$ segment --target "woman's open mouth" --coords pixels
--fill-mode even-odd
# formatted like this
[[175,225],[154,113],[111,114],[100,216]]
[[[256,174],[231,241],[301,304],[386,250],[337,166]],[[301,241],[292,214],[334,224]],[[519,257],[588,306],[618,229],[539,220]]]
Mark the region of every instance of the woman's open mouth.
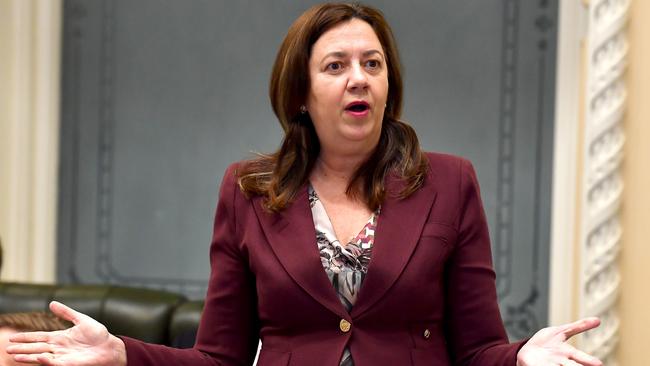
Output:
[[364,101],[356,101],[347,105],[345,109],[346,111],[347,112],[356,117],[361,117],[366,116],[369,112],[370,108],[369,107],[369,103],[368,103]]

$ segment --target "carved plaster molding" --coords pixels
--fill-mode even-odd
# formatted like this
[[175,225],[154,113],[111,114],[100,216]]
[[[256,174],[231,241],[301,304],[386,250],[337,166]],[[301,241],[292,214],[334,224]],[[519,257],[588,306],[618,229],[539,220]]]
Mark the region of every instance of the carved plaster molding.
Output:
[[623,118],[626,101],[626,88],[624,79],[628,50],[626,27],[630,0],[591,0],[588,5],[588,26],[585,42],[585,84],[583,145],[582,156],[581,205],[579,255],[580,260],[579,281],[579,317],[598,316],[603,321],[599,328],[584,335],[580,341],[580,347],[587,352],[596,355],[608,366],[616,365],[615,354],[619,330],[619,318],[616,305],[621,280],[617,260],[621,245],[620,205],[623,187],[621,167],[624,141]]

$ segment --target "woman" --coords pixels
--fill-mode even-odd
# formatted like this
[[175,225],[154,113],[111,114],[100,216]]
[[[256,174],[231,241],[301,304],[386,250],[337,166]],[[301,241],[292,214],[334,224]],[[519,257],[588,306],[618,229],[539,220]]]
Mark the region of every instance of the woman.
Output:
[[568,337],[599,325],[596,318],[544,329],[527,341],[509,345],[498,310],[487,228],[473,168],[467,161],[447,155],[422,153],[413,129],[399,120],[402,94],[399,59],[391,31],[380,12],[363,5],[323,4],[306,11],[291,27],[278,53],[271,81],[271,102],[286,135],[278,152],[229,167],[222,182],[211,248],[212,269],[204,312],[195,349],[177,350],[110,335],[101,324],[56,302],[51,305],[53,312],[77,325],[64,332],[21,334],[11,339],[21,344],[7,348],[19,361],[55,365],[249,365],[253,363],[258,339],[263,340],[258,365],[521,365],[600,365],[600,361],[565,344]]

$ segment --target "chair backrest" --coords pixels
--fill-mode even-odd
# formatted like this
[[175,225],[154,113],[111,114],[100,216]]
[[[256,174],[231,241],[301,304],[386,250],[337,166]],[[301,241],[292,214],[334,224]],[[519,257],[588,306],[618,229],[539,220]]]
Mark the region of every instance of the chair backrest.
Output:
[[92,317],[105,325],[111,333],[135,338],[148,342],[184,348],[193,345],[203,305],[203,301],[188,301],[184,295],[163,291],[107,285],[49,285],[0,282],[0,313],[36,311],[47,311],[49,302],[56,300]]

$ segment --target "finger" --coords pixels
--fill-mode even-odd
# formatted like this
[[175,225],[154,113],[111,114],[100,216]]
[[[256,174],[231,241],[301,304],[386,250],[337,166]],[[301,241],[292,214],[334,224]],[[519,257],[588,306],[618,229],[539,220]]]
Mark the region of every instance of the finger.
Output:
[[65,366],[64,362],[55,358],[54,355],[50,354],[42,354],[37,357],[37,359],[40,365],[47,366]]
[[597,358],[586,353],[580,350],[571,347],[569,356],[571,360],[577,361],[580,365],[587,366],[603,366],[602,362]]
[[10,354],[38,354],[51,352],[52,348],[51,344],[39,342],[37,343],[27,343],[11,345],[6,348],[6,352]]
[[565,360],[560,363],[561,366],[581,366],[580,364],[572,360],[568,359],[569,360]]
[[9,337],[9,341],[13,343],[23,343],[46,342],[50,342],[52,338],[54,332],[44,332],[40,331],[38,332],[28,332],[18,333],[14,334]]
[[43,356],[41,355],[30,355],[20,354],[18,355],[14,355],[13,357],[15,361],[19,363],[34,364],[39,364],[46,365],[46,363],[44,363],[39,360],[39,356]]
[[52,301],[49,306],[51,311],[57,316],[63,319],[71,322],[76,325],[86,316],[83,314],[61,303],[56,301]]
[[566,339],[568,339],[575,335],[594,328],[600,325],[600,320],[594,316],[589,318],[585,318],[572,323],[566,324],[560,327],[561,331],[564,335]]

